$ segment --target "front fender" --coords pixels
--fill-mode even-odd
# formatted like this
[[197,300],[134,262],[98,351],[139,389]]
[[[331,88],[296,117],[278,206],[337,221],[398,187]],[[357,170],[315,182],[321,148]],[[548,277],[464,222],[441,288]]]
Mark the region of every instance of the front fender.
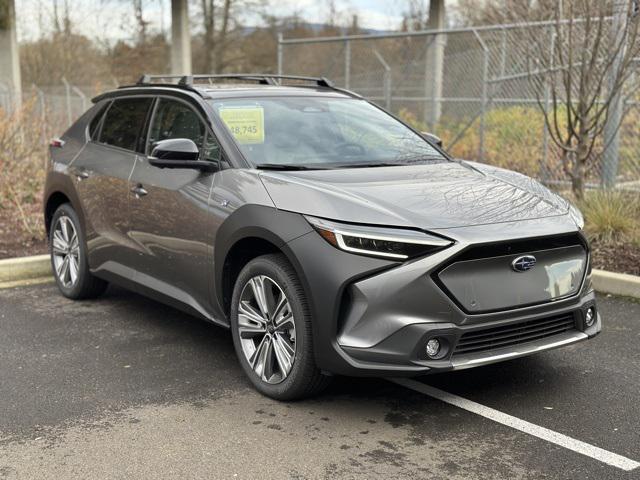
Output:
[[214,254],[214,281],[215,297],[220,311],[226,313],[224,307],[224,268],[227,257],[232,249],[239,241],[250,238],[255,238],[267,241],[283,252],[294,267],[308,294],[307,286],[298,261],[288,247],[287,243],[310,232],[312,228],[302,215],[278,209],[274,207],[254,204],[247,204],[237,209],[222,223],[215,237]]

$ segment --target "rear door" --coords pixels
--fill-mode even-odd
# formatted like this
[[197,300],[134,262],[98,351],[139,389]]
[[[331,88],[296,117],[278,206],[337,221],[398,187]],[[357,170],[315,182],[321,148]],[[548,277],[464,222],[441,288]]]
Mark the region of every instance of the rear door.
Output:
[[72,165],[72,172],[88,225],[87,232],[88,257],[90,268],[94,271],[108,271],[127,278],[131,278],[132,243],[127,236],[129,217],[128,201],[129,185],[128,181],[133,169],[137,153],[144,150],[145,140],[145,123],[151,110],[153,97],[127,97],[113,100],[101,116],[96,117],[90,126],[92,138]]
[[[212,276],[214,221],[209,213],[209,198],[215,174],[191,169],[163,169],[150,165],[146,155],[138,155],[129,185],[130,225],[128,236],[136,245],[137,256],[136,263],[139,269],[137,280],[145,286],[190,306],[201,313],[209,311],[210,298],[209,289]],[[150,153],[153,143],[164,139],[185,138],[193,140],[200,149],[200,160],[219,162],[221,153],[219,144],[207,126],[202,115],[190,103],[174,97],[158,97],[150,122],[146,152]]]

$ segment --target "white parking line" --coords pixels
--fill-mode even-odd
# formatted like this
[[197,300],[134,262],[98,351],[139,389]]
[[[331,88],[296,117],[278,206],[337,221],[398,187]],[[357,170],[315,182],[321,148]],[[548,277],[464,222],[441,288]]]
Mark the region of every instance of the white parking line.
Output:
[[390,378],[389,380],[402,386],[430,396],[442,401],[515,429],[579,453],[614,467],[627,471],[632,471],[640,466],[639,462],[570,437],[501,412],[494,409],[411,379],[399,378]]

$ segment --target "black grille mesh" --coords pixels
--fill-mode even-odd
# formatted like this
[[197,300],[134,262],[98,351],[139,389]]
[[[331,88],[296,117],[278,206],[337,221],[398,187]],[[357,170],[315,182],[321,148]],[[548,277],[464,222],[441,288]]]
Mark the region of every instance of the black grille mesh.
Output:
[[453,354],[471,353],[511,346],[561,334],[575,329],[575,318],[572,312],[561,315],[523,322],[497,327],[477,330],[463,334],[455,348]]

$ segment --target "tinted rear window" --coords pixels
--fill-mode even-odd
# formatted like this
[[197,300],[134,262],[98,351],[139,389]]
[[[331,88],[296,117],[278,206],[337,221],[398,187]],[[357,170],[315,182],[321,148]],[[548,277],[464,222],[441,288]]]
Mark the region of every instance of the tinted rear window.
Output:
[[139,139],[146,120],[147,114],[152,102],[152,98],[131,98],[115,100],[107,112],[104,120],[100,137],[100,142],[125,149],[141,151]]
[[100,123],[105,112],[110,103],[106,102],[99,110],[98,112],[91,121],[89,127],[89,134],[91,139],[97,139],[97,135],[99,130]]

